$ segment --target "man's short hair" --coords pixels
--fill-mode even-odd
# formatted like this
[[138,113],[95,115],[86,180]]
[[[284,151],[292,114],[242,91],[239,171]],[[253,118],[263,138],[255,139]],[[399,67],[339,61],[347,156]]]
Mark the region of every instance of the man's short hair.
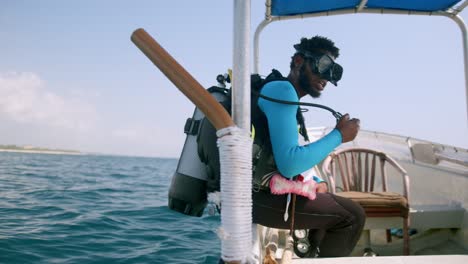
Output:
[[[325,37],[319,36],[315,36],[309,39],[305,38],[301,38],[300,43],[294,45],[295,50],[296,48],[296,53],[293,55],[301,54],[300,50],[301,51],[308,51],[312,53],[320,53],[329,52],[334,58],[338,58],[339,56],[339,48],[336,47],[334,42],[331,40]],[[292,69],[294,66],[294,62],[292,59],[290,67]]]

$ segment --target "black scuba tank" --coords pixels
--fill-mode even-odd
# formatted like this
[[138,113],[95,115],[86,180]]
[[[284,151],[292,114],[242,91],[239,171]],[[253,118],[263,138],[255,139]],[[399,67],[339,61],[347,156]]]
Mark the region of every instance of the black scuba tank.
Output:
[[[207,204],[207,181],[210,168],[200,159],[198,152],[198,146],[197,139],[205,121],[205,115],[197,108],[195,108],[192,118],[188,118],[184,127],[184,132],[187,136],[180,156],[177,168],[172,178],[168,196],[168,204],[169,208],[187,215],[201,217]],[[227,90],[225,87],[225,76],[219,75],[217,78],[218,82],[218,86],[214,86],[207,89],[210,93],[217,101],[221,102],[227,99]],[[216,142],[215,139],[210,141]]]

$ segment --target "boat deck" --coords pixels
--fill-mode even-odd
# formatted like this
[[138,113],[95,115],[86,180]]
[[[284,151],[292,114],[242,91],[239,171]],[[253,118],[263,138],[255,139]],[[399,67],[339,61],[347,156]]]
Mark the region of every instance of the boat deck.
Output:
[[[428,229],[427,230],[417,229],[418,233],[410,237],[410,255],[414,256],[433,255],[468,255],[468,250],[454,239],[456,235],[461,230],[453,229],[447,229]],[[398,256],[402,255],[403,247],[403,240],[392,235],[392,242],[388,243],[386,241],[385,230],[371,230],[371,244],[372,250],[380,256]],[[350,256],[362,256],[365,245],[363,239],[361,238]]]
[[[460,229],[454,229],[443,228],[439,229],[429,229],[425,230],[419,229],[417,234],[411,236],[410,253],[411,256],[402,256],[403,242],[401,238],[392,236],[392,242],[387,243],[385,234],[385,230],[371,230],[371,242],[372,250],[379,256],[375,257],[362,257],[365,246],[365,240],[361,237],[350,257],[336,258],[327,258],[301,259],[294,255],[292,262],[293,264],[302,263],[319,263],[328,264],[337,263],[341,264],[364,263],[378,264],[395,263],[404,263],[413,264],[422,263],[463,264],[468,263],[468,249],[457,242],[455,238]],[[276,260],[280,263],[284,248],[283,249],[281,244],[276,253]],[[285,234],[280,234],[280,237]]]
[[468,255],[427,255],[425,256],[393,256],[361,258],[352,257],[340,258],[316,259],[294,259],[293,262],[295,264],[305,264],[309,263],[320,264],[387,264],[426,264],[430,263],[435,264],[439,263],[444,264],[450,263],[451,264],[464,264],[468,263]]

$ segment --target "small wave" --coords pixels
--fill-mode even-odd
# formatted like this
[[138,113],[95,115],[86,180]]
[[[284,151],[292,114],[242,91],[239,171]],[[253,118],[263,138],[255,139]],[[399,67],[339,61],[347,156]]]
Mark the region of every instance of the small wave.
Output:
[[2,193],[0,200],[0,263],[152,263],[218,263],[220,242],[215,232],[219,224],[219,216],[189,217],[171,210],[167,206],[167,198],[170,179],[177,165],[177,160],[170,159],[96,156],[63,156],[17,154],[13,155],[0,153],[0,162],[2,173],[0,177],[0,186]]

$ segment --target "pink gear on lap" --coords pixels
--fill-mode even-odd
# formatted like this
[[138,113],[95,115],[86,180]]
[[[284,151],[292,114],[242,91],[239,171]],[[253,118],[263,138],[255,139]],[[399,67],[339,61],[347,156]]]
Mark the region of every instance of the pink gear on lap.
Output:
[[303,196],[307,197],[311,200],[314,200],[316,197],[316,191],[317,187],[316,183],[312,180],[306,182],[291,180],[287,179],[279,174],[275,174],[270,181],[270,187],[271,193],[279,195],[283,194],[292,193]]

